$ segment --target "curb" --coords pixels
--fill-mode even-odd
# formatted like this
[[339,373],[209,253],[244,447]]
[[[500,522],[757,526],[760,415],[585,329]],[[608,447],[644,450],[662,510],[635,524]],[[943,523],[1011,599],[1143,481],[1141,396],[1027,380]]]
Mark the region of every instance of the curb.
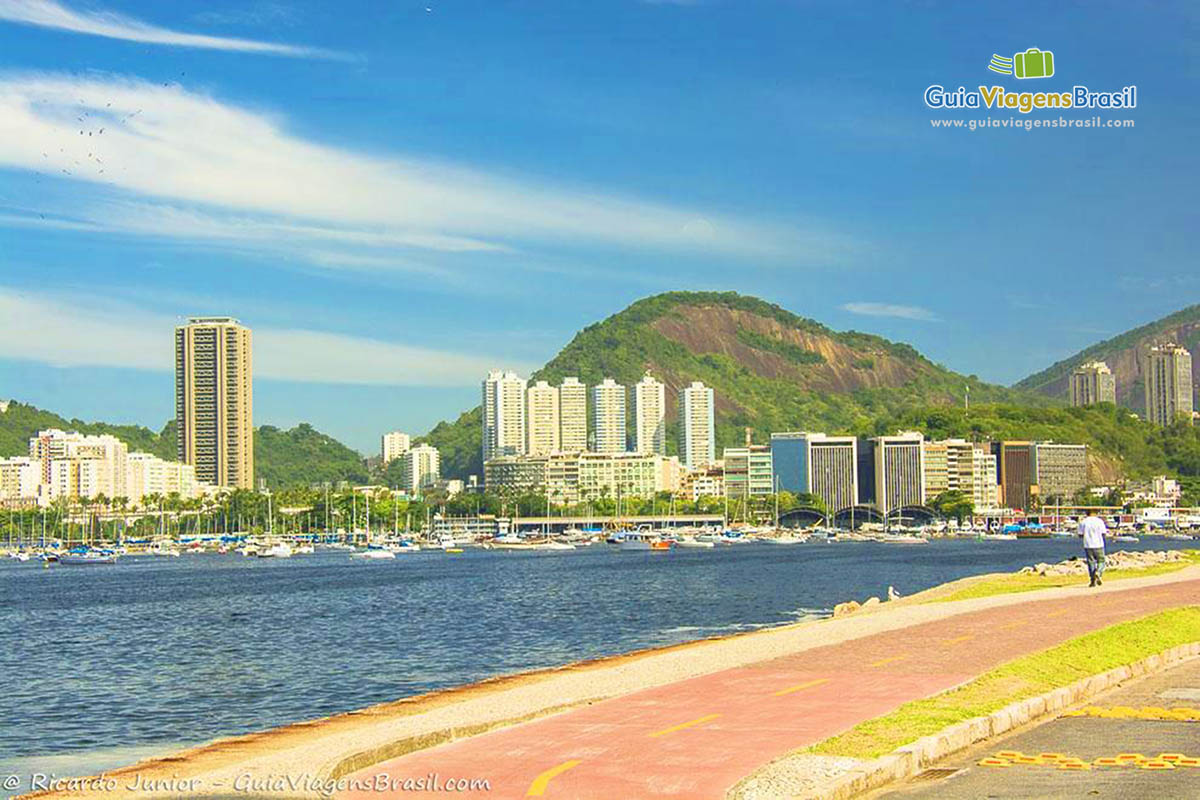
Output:
[[888,754],[867,762],[838,778],[799,796],[803,800],[846,800],[896,781],[912,777],[934,762],[984,740],[994,737],[1060,711],[1132,679],[1154,674],[1200,656],[1200,641],[1177,646],[1128,665],[1115,668],[1041,695],[1015,702],[985,716],[972,718],[948,727],[938,733],[919,739]]

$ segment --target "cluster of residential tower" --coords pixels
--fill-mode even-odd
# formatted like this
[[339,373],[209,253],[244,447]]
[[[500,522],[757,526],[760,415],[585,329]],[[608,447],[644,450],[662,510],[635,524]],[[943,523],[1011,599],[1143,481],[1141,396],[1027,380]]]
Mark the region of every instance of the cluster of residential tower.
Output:
[[1087,484],[1087,451],[1084,445],[1037,442],[976,443],[958,439],[932,442],[916,431],[863,439],[812,432],[772,432],[769,444],[726,447],[718,454],[715,441],[713,389],[695,381],[676,389],[678,455],[667,455],[668,385],[648,374],[630,389],[608,377],[590,388],[575,377],[565,377],[555,386],[544,380],[532,384],[512,372],[492,371],[482,383],[482,456],[486,489],[503,493],[544,492],[551,502],[567,504],[662,493],[693,500],[708,496],[738,501],[785,491],[815,496],[829,514],[862,507],[883,514],[920,505],[945,492],[959,491],[979,509],[1027,508],[1036,500],[1068,501]]

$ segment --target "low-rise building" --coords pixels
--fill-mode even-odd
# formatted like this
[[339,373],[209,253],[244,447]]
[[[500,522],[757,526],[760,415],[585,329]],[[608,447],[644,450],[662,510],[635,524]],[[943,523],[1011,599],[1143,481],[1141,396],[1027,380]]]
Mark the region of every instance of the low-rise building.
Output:
[[36,502],[42,485],[42,464],[39,460],[25,457],[0,458],[0,503],[13,507],[26,506]]
[[126,476],[127,498],[132,505],[142,504],[147,496],[154,495],[164,498],[174,493],[185,499],[192,499],[213,491],[213,487],[199,483],[194,466],[172,461],[165,460],[151,454],[135,452],[129,454],[126,461]]
[[724,497],[726,490],[723,463],[719,462],[706,465],[697,469],[685,470],[682,475],[677,495],[687,500],[694,502],[704,497],[715,498]]
[[948,491],[956,491],[971,499],[977,509],[991,509],[997,506],[996,491],[997,481],[995,456],[982,445],[959,439],[924,442],[924,474],[926,499],[930,500]]
[[747,447],[725,448],[723,452],[725,495],[732,500],[738,500],[749,497],[764,497],[772,494],[774,490],[774,479],[771,447],[763,445],[752,445]]

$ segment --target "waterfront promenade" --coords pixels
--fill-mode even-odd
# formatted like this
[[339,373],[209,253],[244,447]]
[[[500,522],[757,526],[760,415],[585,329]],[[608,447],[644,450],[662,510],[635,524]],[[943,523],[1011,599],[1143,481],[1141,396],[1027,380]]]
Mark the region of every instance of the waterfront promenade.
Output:
[[[437,774],[438,779],[487,780],[490,791],[456,792],[465,796],[593,798],[636,797],[720,798],[740,779],[782,755],[884,713],[905,702],[948,689],[1017,656],[1049,647],[1082,633],[1167,608],[1200,603],[1200,566],[1166,575],[1116,581],[1095,591],[1074,587],[927,605],[912,598],[846,617],[652,651],[492,681],[213,744],[109,774],[123,787],[135,780],[188,779],[191,794],[245,793],[314,797],[321,780],[348,777],[375,786]],[[407,791],[344,791],[342,797],[420,797],[445,794]]]

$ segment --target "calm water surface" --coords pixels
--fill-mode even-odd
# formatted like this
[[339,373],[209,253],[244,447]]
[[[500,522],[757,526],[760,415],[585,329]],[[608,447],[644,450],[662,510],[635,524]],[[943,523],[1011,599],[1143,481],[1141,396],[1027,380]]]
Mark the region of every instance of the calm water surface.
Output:
[[[425,551],[384,562],[355,562],[342,550],[280,560],[235,556],[126,557],[113,567],[42,569],[40,564],[0,561],[0,772],[67,764],[58,772],[77,774],[114,766],[138,754],[314,717],[510,672],[793,621],[854,597],[884,596],[890,584],[904,595],[974,573],[1012,570],[1037,561],[1057,561],[1079,552],[1073,539],[1010,542],[941,541],[923,547],[858,543],[789,546],[747,545],[661,554],[620,552],[603,545],[558,554],[468,550],[460,556]],[[1146,539],[1128,549],[1159,549],[1184,543]]]

